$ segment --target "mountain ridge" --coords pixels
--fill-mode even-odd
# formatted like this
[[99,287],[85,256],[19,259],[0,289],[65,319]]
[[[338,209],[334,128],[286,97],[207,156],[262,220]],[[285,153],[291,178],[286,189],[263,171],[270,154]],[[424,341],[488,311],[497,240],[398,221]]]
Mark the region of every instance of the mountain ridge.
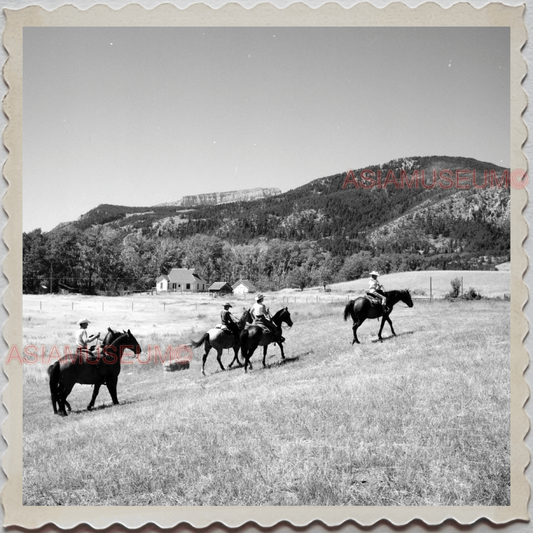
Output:
[[191,207],[199,205],[219,205],[224,203],[228,203],[240,201],[250,201],[262,199],[272,196],[280,195],[282,191],[278,188],[273,188],[258,187],[229,191],[205,193],[194,195],[187,195],[176,201],[159,204],[153,207],[168,207],[172,206],[181,207]]
[[[261,288],[303,287],[311,278],[319,285],[329,279],[340,281],[355,279],[372,268],[384,273],[420,269],[492,269],[510,259],[510,200],[509,169],[472,159],[443,156],[400,158],[383,164],[318,178],[289,191],[253,200],[218,203],[215,193],[202,204],[168,205],[133,207],[102,204],[84,214],[76,221],[64,224],[45,234],[37,230],[24,236],[24,265],[27,271],[27,287],[38,291],[40,279],[47,276],[53,263],[53,273],[64,272],[61,283],[70,287],[82,285],[87,292],[101,286],[117,286],[118,280],[138,289],[148,287],[159,274],[175,266],[197,269],[206,280],[236,282],[242,275]],[[92,258],[93,250],[105,250],[99,259]],[[104,274],[109,271],[115,271],[112,283]],[[70,254],[72,258],[69,267],[65,258]]]

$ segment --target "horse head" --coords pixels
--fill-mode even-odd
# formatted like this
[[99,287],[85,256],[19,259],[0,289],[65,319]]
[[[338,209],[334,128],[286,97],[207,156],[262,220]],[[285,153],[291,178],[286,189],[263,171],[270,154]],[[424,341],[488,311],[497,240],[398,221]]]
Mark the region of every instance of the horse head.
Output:
[[240,329],[244,329],[243,328],[246,323],[246,322],[251,323],[253,322],[253,318],[251,314],[250,309],[244,309],[242,316],[238,323]]
[[128,332],[124,331],[122,335],[114,342],[120,347],[129,349],[134,352],[137,357],[142,351],[142,349],[138,342],[129,329],[128,328]]
[[287,324],[291,329],[293,325],[293,322],[290,313],[287,307],[280,309],[274,316],[272,320],[275,324],[279,326],[283,323]]
[[413,307],[413,303],[410,292],[408,289],[404,289],[406,290],[400,291],[400,298],[409,308]]

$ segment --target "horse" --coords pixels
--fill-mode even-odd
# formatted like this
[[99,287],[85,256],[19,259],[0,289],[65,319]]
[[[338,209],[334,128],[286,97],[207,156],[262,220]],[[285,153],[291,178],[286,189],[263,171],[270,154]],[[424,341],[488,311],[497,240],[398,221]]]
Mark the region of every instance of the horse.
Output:
[[389,324],[392,334],[396,336],[392,323],[389,317],[395,304],[401,301],[409,307],[413,307],[413,302],[409,290],[392,290],[384,293],[387,301],[387,310],[384,309],[381,303],[373,303],[365,296],[349,301],[344,310],[344,320],[346,321],[350,315],[353,321],[353,330],[354,338],[351,344],[360,343],[357,337],[357,330],[367,318],[377,318],[382,317],[381,324],[378,335],[379,341],[383,340],[381,334],[386,320]]
[[[57,383],[50,381],[51,395],[52,402],[54,414],[58,414],[57,406],[59,405],[59,400],[61,392],[64,388],[63,383]],[[108,331],[98,350],[102,350],[106,346],[110,345],[110,344],[123,333],[109,329],[108,327]],[[48,367],[48,375],[51,376],[52,372],[54,372],[55,367],[59,366],[59,361],[57,361]],[[68,401],[64,400],[65,405],[69,412],[71,411],[71,407]]]
[[[274,335],[270,332],[265,332],[261,326],[253,324],[246,327],[241,333],[240,337],[241,349],[241,354],[245,360],[244,367],[246,373],[248,369],[248,365],[252,370],[252,366],[250,359],[258,346],[263,346],[263,367],[266,367],[266,359],[267,349],[269,344],[275,342]],[[293,327],[293,323],[287,307],[280,309],[272,318],[272,322],[281,330],[282,323],[286,323],[289,327]],[[279,344],[282,359],[285,359],[282,340]]]
[[[49,367],[48,371],[50,378],[50,388],[54,410],[63,416],[67,416],[66,406],[70,407],[66,399],[76,383],[87,384],[94,384],[92,397],[87,409],[92,410],[101,385],[106,384],[114,405],[119,404],[116,390],[122,356],[125,349],[131,349],[137,357],[142,350],[138,342],[130,331],[119,333],[109,330],[104,341],[104,349],[99,351],[94,361],[89,358],[87,352],[77,350],[76,354],[65,356]],[[56,401],[58,405],[58,411],[56,411]]]
[[[238,352],[240,348],[239,338],[235,343],[235,338],[231,331],[219,328],[213,328],[208,331],[197,341],[191,341],[192,348],[197,348],[203,344],[205,349],[202,362],[202,375],[205,375],[205,365],[209,353],[212,347],[217,351],[217,360],[222,371],[225,371],[221,358],[223,349],[228,349],[233,348],[234,352],[234,357],[228,368],[231,368],[236,361],[239,366],[243,366],[238,357]],[[237,325],[241,332],[249,316],[249,312],[247,309],[243,314]]]

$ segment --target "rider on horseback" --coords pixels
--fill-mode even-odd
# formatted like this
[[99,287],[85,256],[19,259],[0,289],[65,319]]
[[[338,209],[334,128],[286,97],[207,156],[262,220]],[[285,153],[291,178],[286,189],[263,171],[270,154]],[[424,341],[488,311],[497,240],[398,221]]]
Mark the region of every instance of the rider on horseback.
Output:
[[237,321],[229,310],[233,306],[229,303],[225,303],[223,307],[225,307],[221,313],[221,320],[222,324],[228,328],[231,332],[233,334],[234,340],[236,344],[238,343],[240,331],[238,325]]
[[271,319],[270,314],[266,307],[263,303],[264,297],[261,293],[256,296],[256,301],[250,310],[252,317],[256,323],[266,326],[272,333],[274,337],[275,342],[279,344],[285,340],[281,335],[280,329],[273,323]]
[[367,292],[368,295],[377,299],[381,300],[384,311],[387,312],[388,310],[386,298],[384,291],[384,287],[379,283],[378,279],[379,273],[376,271],[372,271],[370,274],[371,277],[369,283],[369,288]]
[[80,328],[76,334],[77,352],[80,353],[86,353],[89,359],[95,360],[97,356],[93,353],[97,345],[89,346],[87,345],[95,340],[100,338],[100,333],[88,337],[87,327],[90,322],[88,319],[83,319],[78,322]]

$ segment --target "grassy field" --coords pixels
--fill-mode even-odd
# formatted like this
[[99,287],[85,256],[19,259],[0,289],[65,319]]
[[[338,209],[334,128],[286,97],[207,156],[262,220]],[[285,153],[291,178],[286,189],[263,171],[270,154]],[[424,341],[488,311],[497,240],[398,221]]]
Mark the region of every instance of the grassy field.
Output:
[[[207,359],[207,377],[200,376],[202,350],[196,350],[189,371],[166,373],[160,364],[124,364],[118,386],[120,406],[113,406],[106,388],[101,389],[94,412],[85,411],[93,389],[77,384],[69,398],[73,411],[68,418],[54,417],[49,396],[45,364],[27,364],[24,369],[23,496],[25,505],[508,505],[510,501],[510,371],[510,302],[502,300],[416,302],[411,310],[399,303],[391,316],[398,336],[393,338],[385,325],[383,344],[377,341],[378,321],[368,321],[359,329],[361,345],[351,347],[351,325],[341,318],[346,299],[339,293],[337,299],[311,301],[305,293],[266,295],[273,312],[288,300],[295,327],[285,331],[287,360],[282,365],[277,347],[270,348],[265,370],[259,352],[253,357],[254,369],[246,375],[241,368],[221,372],[213,352]],[[53,346],[73,345],[77,319],[86,316],[93,321],[89,332],[104,331],[107,326],[131,329],[145,352],[196,339],[217,321],[222,302],[203,295],[106,298],[24,296],[24,341],[48,354]],[[228,365],[232,356],[225,351],[222,362]],[[236,315],[241,303],[233,299]]]

